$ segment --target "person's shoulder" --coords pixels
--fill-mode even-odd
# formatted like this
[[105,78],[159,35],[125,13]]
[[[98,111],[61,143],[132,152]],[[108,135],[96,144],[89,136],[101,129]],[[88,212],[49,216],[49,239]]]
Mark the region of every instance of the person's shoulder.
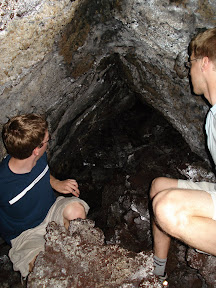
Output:
[[46,151],[37,161],[37,165],[32,169],[36,168],[34,169],[40,169],[46,166],[47,166],[48,162],[47,161],[47,156]]
[[40,160],[44,162],[44,161],[47,162],[47,153],[45,151],[44,153],[41,157]]

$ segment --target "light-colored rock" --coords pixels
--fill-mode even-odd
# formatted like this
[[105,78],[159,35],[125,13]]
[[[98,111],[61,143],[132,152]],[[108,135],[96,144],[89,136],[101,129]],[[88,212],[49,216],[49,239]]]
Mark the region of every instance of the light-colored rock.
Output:
[[0,85],[4,87],[8,85],[14,85],[22,79],[24,75],[31,73],[32,69],[52,50],[55,39],[65,25],[71,21],[74,15],[74,11],[81,2],[80,0],[74,1],[67,0],[59,1],[27,0],[23,1],[3,0],[0,7],[1,18],[0,42],[1,47],[0,60],[1,65],[0,78]]

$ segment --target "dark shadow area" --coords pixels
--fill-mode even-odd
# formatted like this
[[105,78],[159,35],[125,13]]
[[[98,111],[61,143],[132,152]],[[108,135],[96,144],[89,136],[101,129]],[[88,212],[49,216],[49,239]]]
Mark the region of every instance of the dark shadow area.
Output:
[[[163,176],[186,179],[181,170],[185,169],[188,164],[203,165],[202,159],[192,152],[182,137],[162,115],[147,105],[140,101],[139,95],[133,94],[125,86],[116,88],[116,94],[112,94],[112,98],[105,101],[104,106],[99,107],[96,112],[90,113],[83,123],[75,133],[71,147],[64,151],[64,160],[61,154],[56,163],[64,163],[63,170],[58,170],[57,177],[61,178],[70,177],[77,179],[81,192],[81,196],[91,207],[88,217],[94,220],[97,226],[104,231],[107,243],[117,243],[125,248],[137,252],[144,250],[149,251],[152,247],[152,242],[149,209],[149,199],[148,195],[151,182],[155,177]],[[178,250],[179,244],[174,242],[171,252],[170,262],[168,267],[174,276],[173,284],[179,276],[179,264],[184,272],[189,274],[192,280],[200,282],[194,272],[184,263],[180,264],[175,254]],[[187,277],[182,282],[179,287],[184,287],[187,281]],[[124,98],[119,95],[128,95],[128,99],[124,103]]]
[[75,178],[79,182],[81,193],[81,197],[88,202],[91,208],[90,215],[103,230],[106,230],[109,211],[111,204],[118,200],[120,196],[124,195],[124,190],[128,188],[125,183],[128,182],[130,189],[134,189],[141,197],[148,198],[148,192],[151,182],[155,177],[162,176],[168,176],[178,178],[185,178],[179,173],[179,169],[184,169],[187,163],[192,163],[198,161],[203,162],[200,158],[192,152],[180,134],[168,122],[163,116],[148,105],[143,104],[140,100],[139,95],[132,93],[125,84],[121,86],[115,86],[110,93],[111,97],[107,98],[97,110],[89,114],[85,119],[80,127],[76,131],[71,142],[71,146],[62,152],[56,160],[57,165],[53,165],[56,176],[62,179],[69,177]]

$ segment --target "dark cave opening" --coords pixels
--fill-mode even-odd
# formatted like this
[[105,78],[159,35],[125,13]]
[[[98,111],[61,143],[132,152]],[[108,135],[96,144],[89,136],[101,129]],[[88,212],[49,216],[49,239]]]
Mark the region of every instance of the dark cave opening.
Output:
[[[78,181],[82,198],[89,204],[90,208],[89,218],[95,221],[97,227],[103,230],[107,244],[118,244],[122,247],[135,252],[152,250],[151,219],[151,206],[149,200],[149,188],[153,179],[162,176],[185,179],[187,177],[180,172],[185,169],[188,164],[203,165],[202,159],[192,151],[179,132],[165,119],[163,115],[147,104],[143,102],[140,96],[132,91],[124,82],[121,86],[116,86],[99,107],[88,115],[73,135],[73,142],[57,157],[56,162],[61,169],[55,171],[61,180],[71,176]],[[170,280],[170,287],[175,287],[175,282],[183,272],[189,276],[182,279],[183,288],[190,277],[196,282],[196,287],[201,287],[196,274],[183,260],[180,264],[177,255],[186,255],[187,248],[181,243],[172,241],[167,269],[172,276]]]
[[[122,235],[121,244],[130,250],[141,251],[145,246],[148,250],[151,246],[151,238],[148,231],[145,238],[139,230],[140,226],[133,226],[132,218],[136,218],[137,215],[127,216],[130,207],[125,208],[119,207],[114,215],[112,210],[121,197],[130,198],[131,203],[140,199],[147,211],[149,201],[148,196],[150,184],[155,177],[166,176],[176,178],[186,178],[178,171],[185,168],[186,163],[201,161],[197,155],[193,153],[179,132],[175,130],[169,122],[157,111],[142,101],[139,95],[128,89],[124,83],[121,87],[115,87],[109,97],[95,110],[90,113],[75,132],[70,145],[56,159],[58,169],[54,169],[57,177],[63,179],[70,177],[78,181],[81,192],[81,196],[91,207],[89,217],[95,221],[97,226],[104,230],[107,242],[114,237],[115,231],[126,223],[129,231],[134,235],[131,237]],[[150,225],[144,225],[146,230],[150,230]]]
[[[53,159],[51,150],[51,171],[57,178],[62,179],[72,178],[77,180],[81,193],[80,197],[88,203],[90,207],[89,218],[93,219],[98,227],[102,229],[108,242],[115,237],[116,230],[120,231],[123,226],[127,226],[127,237],[124,237],[125,229],[120,241],[122,245],[129,249],[139,251],[145,247],[149,250],[152,241],[150,233],[149,215],[146,216],[148,223],[139,223],[134,226],[134,219],[139,218],[136,211],[132,211],[131,207],[132,203],[139,202],[145,207],[143,213],[148,214],[149,196],[149,188],[153,179],[160,176],[166,176],[176,178],[186,178],[181,173],[181,169],[185,168],[187,163],[192,163],[202,161],[190,148],[179,132],[168,122],[162,114],[146,103],[142,96],[136,92],[130,74],[120,59],[119,55],[114,53],[101,61],[98,69],[104,71],[102,78],[96,80],[102,84],[92,89],[92,100],[96,94],[97,103],[93,101],[90,106],[85,106],[85,111],[80,113],[76,119],[70,120],[62,127],[57,137],[56,146],[61,147],[61,151]],[[123,196],[122,205],[118,204]],[[131,203],[125,206],[125,200]]]

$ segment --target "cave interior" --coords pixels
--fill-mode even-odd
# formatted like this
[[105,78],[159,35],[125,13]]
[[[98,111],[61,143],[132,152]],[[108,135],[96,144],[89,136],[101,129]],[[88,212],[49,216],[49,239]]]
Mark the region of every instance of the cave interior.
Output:
[[[134,197],[143,198],[145,203],[149,202],[149,190],[152,180],[157,177],[163,176],[186,179],[181,172],[189,163],[199,163],[203,160],[192,151],[181,135],[160,112],[156,110],[143,100],[126,79],[124,68],[118,55],[113,54],[102,64],[109,68],[104,75],[103,79],[98,80],[103,82],[103,88],[91,92],[98,94],[98,99],[102,99],[96,109],[90,109],[77,129],[75,125],[76,119],[65,124],[57,136],[56,147],[63,147],[61,152],[55,158],[51,165],[51,171],[59,179],[73,178],[78,181],[82,197],[91,207],[88,217],[94,220],[98,226],[104,231],[108,243],[117,227],[125,224],[124,216],[130,208],[118,210],[118,217],[113,214],[112,207],[123,196]],[[124,238],[126,247],[136,251],[151,248],[151,237],[147,239],[132,226],[133,222],[130,218],[130,227],[133,231],[131,240],[122,237],[121,245],[124,245]],[[55,150],[54,147],[50,154],[50,159]]]
[[[77,180],[81,193],[80,197],[88,203],[91,209],[88,218],[94,220],[97,226],[103,230],[106,243],[117,243],[125,248],[136,252],[152,250],[151,219],[151,204],[149,200],[149,190],[152,180],[157,177],[163,176],[186,179],[183,172],[187,165],[192,164],[205,166],[203,159],[193,152],[182,136],[162,114],[148,103],[144,99],[136,90],[133,83],[128,80],[127,71],[118,54],[114,53],[104,59],[96,69],[106,71],[98,81],[103,84],[92,89],[92,99],[99,99],[97,103],[91,103],[76,119],[70,120],[64,124],[55,136],[55,146],[50,145],[49,156],[51,173],[59,179],[73,178]],[[11,264],[7,255],[10,247],[1,241],[0,254],[0,278],[2,283],[6,283],[12,287],[20,287],[20,279],[18,272],[13,272]],[[195,275],[196,288],[203,286],[194,271],[183,262],[179,265],[179,259],[175,255],[168,264],[168,272],[172,270],[173,283],[179,278],[179,271]],[[176,255],[176,251],[183,249],[185,254],[185,245],[174,242],[170,252]],[[187,279],[182,281],[182,287],[186,285]],[[55,153],[57,148],[61,152]],[[52,124],[50,131],[52,137]],[[70,74],[70,67],[67,72]]]

